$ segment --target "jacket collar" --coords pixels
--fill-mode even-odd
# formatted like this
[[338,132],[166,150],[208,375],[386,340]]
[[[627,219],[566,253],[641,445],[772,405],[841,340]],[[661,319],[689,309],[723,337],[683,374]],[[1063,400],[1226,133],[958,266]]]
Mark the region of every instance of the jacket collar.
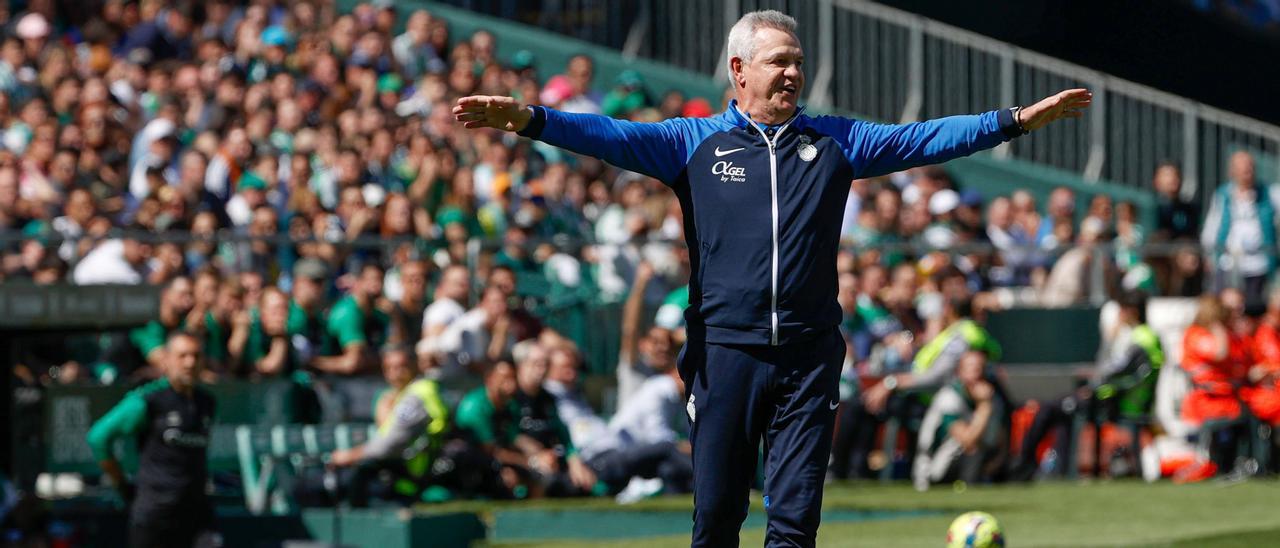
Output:
[[[751,121],[746,114],[739,110],[737,99],[732,99],[728,107],[720,116],[727,122],[737,127],[743,128],[747,128],[751,127]],[[805,109],[805,105],[799,105],[791,118],[779,125],[784,125],[792,122],[801,116]]]

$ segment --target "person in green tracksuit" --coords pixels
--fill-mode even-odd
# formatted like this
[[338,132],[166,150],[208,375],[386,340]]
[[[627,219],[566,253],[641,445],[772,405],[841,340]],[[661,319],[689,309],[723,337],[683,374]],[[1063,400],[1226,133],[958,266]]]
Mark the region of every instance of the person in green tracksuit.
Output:
[[[112,409],[91,426],[87,442],[104,473],[111,479],[129,505],[130,546],[137,548],[167,548],[192,546],[200,534],[212,528],[212,507],[205,492],[207,481],[207,456],[215,405],[213,395],[196,385],[203,365],[199,339],[181,331],[169,335],[159,360],[164,366],[164,376],[130,392]],[[137,442],[139,463],[133,487],[127,482],[121,465],[113,453],[114,442],[121,439]]]

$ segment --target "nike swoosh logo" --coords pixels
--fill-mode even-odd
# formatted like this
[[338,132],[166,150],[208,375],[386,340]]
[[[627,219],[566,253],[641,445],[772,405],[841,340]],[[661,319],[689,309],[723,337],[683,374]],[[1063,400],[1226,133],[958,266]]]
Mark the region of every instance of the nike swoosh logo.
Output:
[[714,150],[715,157],[720,157],[736,152],[746,149],[743,147],[727,150],[720,150],[718,146]]
[[829,409],[832,410],[836,410],[839,405],[839,400],[834,400],[836,401],[832,401],[829,405]]

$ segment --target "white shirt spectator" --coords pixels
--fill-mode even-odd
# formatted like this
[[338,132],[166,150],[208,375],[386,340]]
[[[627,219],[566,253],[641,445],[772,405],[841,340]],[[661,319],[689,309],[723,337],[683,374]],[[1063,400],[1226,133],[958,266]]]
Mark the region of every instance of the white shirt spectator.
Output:
[[464,315],[466,311],[460,303],[448,298],[440,298],[431,303],[425,310],[422,329],[424,333],[430,332],[435,326],[447,327]]
[[687,433],[687,421],[684,416],[684,402],[675,379],[669,375],[663,374],[648,378],[608,422],[608,434],[581,448],[586,459],[609,450],[623,450],[633,447],[664,442],[674,442]]
[[607,422],[600,418],[585,400],[580,392],[558,381],[548,380],[544,382],[544,389],[555,397],[557,412],[560,418],[569,430],[571,440],[575,447],[584,447],[609,434]]
[[[445,356],[442,366],[441,378],[455,377],[473,362],[485,360],[493,334],[485,325],[488,319],[488,312],[482,309],[475,309],[465,313],[448,327],[434,342],[435,350]],[[508,352],[516,341],[509,332],[504,346]]]
[[73,280],[78,285],[124,284],[135,285],[142,283],[144,274],[124,260],[124,241],[117,239],[112,239],[101,243],[87,254],[77,265],[73,274]]

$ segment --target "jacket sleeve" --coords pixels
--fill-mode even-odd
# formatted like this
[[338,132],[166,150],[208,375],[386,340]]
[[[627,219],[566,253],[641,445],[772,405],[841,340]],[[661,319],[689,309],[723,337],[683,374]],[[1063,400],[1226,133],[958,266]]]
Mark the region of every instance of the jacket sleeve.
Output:
[[146,402],[140,395],[131,393],[101,418],[93,424],[87,435],[87,442],[96,461],[100,462],[112,458],[112,447],[115,440],[120,437],[135,434],[146,419]]
[[615,119],[600,115],[567,113],[540,106],[532,106],[533,117],[526,128],[518,134],[581,154],[598,158],[620,168],[644,174],[656,178],[669,185],[677,178],[697,144],[696,131],[698,123],[688,119],[672,119],[657,123],[641,123]]
[[407,394],[400,399],[388,420],[393,422],[385,432],[381,432],[368,441],[363,450],[363,460],[374,461],[391,458],[402,452],[420,436],[426,433],[426,425],[432,418],[419,398],[411,394]]
[[856,178],[874,177],[919,166],[940,163],[994,147],[1021,134],[1010,109],[1002,109],[975,115],[964,115],[899,125],[877,124],[839,117],[820,117],[818,126],[826,126],[825,132],[842,141],[841,145],[847,158],[854,168]]

